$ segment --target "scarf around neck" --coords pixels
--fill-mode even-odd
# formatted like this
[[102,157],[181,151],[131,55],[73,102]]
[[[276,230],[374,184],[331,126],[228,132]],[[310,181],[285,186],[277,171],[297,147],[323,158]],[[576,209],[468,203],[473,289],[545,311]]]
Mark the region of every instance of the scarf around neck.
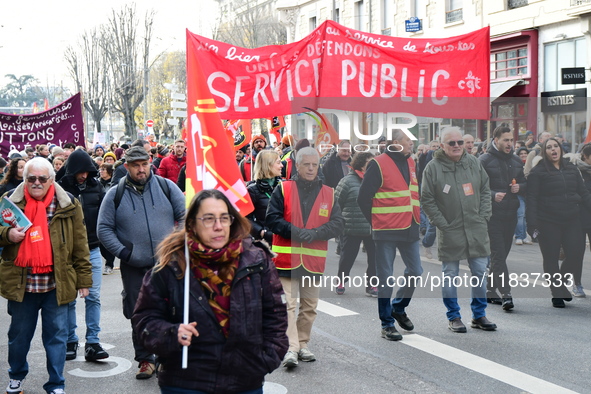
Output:
[[[229,318],[231,287],[239,261],[240,255],[243,249],[242,240],[237,240],[220,249],[212,249],[200,243],[197,239],[192,230],[187,233],[187,242],[192,264],[192,269],[193,273],[200,283],[208,299],[209,304],[220,326],[225,337],[227,338],[229,334],[230,322]],[[226,267],[230,268],[224,280],[219,275],[219,270]]]
[[32,267],[32,274],[39,274],[48,273],[53,271],[53,259],[52,248],[47,217],[47,208],[52,202],[55,195],[55,188],[53,183],[49,188],[47,193],[42,200],[37,200],[30,196],[27,187],[23,188],[26,202],[24,213],[27,218],[31,221],[32,225],[27,231],[24,239],[21,244],[15,261],[15,265],[21,267]]

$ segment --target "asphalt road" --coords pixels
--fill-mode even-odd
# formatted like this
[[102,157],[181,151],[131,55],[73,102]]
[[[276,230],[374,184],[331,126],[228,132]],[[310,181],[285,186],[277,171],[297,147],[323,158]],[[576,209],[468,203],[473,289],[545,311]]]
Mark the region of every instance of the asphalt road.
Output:
[[[564,310],[551,307],[549,290],[533,280],[541,270],[541,256],[537,245],[514,246],[509,258],[510,270],[525,275],[531,282],[519,282],[521,287],[514,288],[515,308],[512,312],[503,312],[499,306],[488,306],[487,317],[498,325],[498,331],[489,332],[468,328],[466,335],[449,332],[439,288],[420,287],[407,311],[416,328],[412,333],[402,331],[403,341],[391,342],[381,338],[376,299],[364,296],[364,288],[348,288],[343,296],[338,296],[328,289],[323,289],[310,347],[317,357],[316,363],[302,363],[293,370],[279,369],[267,377],[265,393],[401,393],[406,392],[429,393],[524,393],[591,392],[591,290],[588,298],[572,300]],[[140,382],[134,378],[137,366],[133,359],[130,323],[123,316],[121,310],[121,284],[119,271],[103,277],[102,302],[103,307],[101,341],[112,357],[101,363],[86,363],[80,350],[77,359],[66,363],[66,392],[71,393],[116,393],[147,394],[159,392],[156,378]],[[39,325],[29,353],[30,372],[25,385],[26,394],[41,394],[47,375]],[[2,299],[0,305],[0,370],[5,371],[3,384],[7,384],[7,334],[9,317],[6,313],[6,301]],[[439,261],[423,259],[424,278],[439,276],[442,268]],[[336,275],[338,260],[331,241],[326,274]],[[360,253],[351,274],[362,276],[365,269],[365,254]],[[591,287],[591,257],[587,250],[583,279]],[[470,320],[469,299],[460,299],[464,322],[468,325]],[[84,337],[82,300],[78,309],[78,336]],[[402,274],[403,264],[398,255],[395,261],[395,275]],[[468,291],[464,288],[459,294],[467,297]],[[463,264],[461,274],[468,271]]]

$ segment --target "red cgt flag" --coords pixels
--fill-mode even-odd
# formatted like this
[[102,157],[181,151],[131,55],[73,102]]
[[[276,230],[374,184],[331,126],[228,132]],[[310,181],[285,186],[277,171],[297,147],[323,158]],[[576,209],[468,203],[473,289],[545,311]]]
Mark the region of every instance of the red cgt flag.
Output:
[[205,189],[216,189],[224,193],[243,216],[251,212],[254,208],[248,192],[236,165],[234,149],[228,139],[212,95],[208,88],[203,71],[198,59],[198,52],[204,49],[187,29],[187,74],[188,104],[186,186],[186,196],[187,206],[198,191]]

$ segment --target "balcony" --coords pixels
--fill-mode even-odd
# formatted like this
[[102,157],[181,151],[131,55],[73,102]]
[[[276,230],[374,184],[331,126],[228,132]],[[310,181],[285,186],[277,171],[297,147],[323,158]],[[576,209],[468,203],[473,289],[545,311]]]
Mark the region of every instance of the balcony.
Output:
[[525,6],[529,5],[528,4],[528,0],[508,0],[507,5],[508,3],[508,9],[513,9]]
[[454,22],[461,21],[463,17],[463,9],[458,9],[446,12],[446,24],[452,23]]

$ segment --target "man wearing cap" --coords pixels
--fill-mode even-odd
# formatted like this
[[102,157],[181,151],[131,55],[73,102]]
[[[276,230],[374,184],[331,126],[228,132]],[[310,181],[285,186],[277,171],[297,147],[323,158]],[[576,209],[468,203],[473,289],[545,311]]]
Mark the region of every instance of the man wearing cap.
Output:
[[160,165],[157,170],[156,174],[168,179],[175,183],[177,182],[180,170],[186,163],[186,142],[182,139],[177,139],[174,143],[174,155],[170,155],[161,160]]
[[247,156],[240,162],[239,167],[242,176],[245,182],[248,182],[252,180],[252,172],[254,164],[256,160],[256,155],[262,150],[266,148],[267,144],[266,138],[262,135],[255,135],[252,139],[252,154],[249,156]]
[[[133,147],[126,153],[124,165],[128,172],[124,180],[124,191],[116,207],[117,186],[113,186],[107,193],[100,208],[97,229],[99,239],[107,249],[121,260],[120,268],[123,285],[123,312],[126,318],[130,319],[139,294],[144,274],[156,264],[155,254],[157,245],[172,231],[175,225],[183,220],[185,211],[185,198],[179,188],[168,179],[157,179],[158,175],[151,174],[149,156],[143,147]],[[155,370],[154,355],[143,348],[133,333],[132,338],[135,351],[135,360],[139,362],[139,370],[136,375],[136,379],[146,379],[151,377]],[[160,185],[163,180],[166,185]]]

